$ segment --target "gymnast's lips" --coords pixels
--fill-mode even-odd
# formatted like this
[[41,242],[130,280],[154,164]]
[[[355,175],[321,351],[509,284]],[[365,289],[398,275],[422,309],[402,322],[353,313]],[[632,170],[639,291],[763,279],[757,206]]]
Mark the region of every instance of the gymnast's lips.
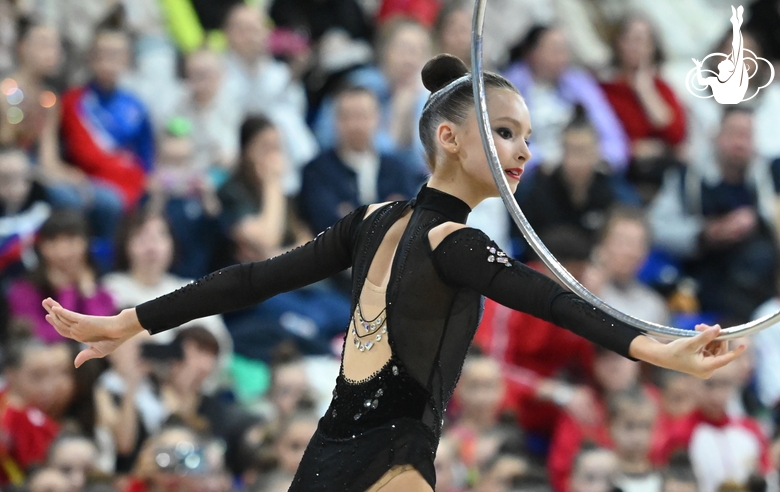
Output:
[[504,169],[504,171],[507,176],[519,181],[521,176],[523,172],[523,168],[514,168]]

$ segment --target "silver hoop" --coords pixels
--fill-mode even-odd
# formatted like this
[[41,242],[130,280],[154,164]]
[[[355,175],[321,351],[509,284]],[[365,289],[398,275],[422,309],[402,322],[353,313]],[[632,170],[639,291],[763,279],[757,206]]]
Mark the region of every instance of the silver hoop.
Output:
[[[484,16],[487,0],[476,0],[473,19],[471,55],[473,78],[472,82],[480,133],[485,153],[495,181],[503,201],[516,225],[518,226],[526,240],[546,265],[564,285],[581,298],[619,320],[645,333],[664,338],[686,338],[695,336],[698,332],[666,326],[638,319],[613,308],[592,293],[581,284],[562,266],[541,241],[522,212],[511,191],[498,158],[488,119],[484,78],[482,49],[483,39]],[[780,311],[745,324],[723,329],[717,340],[726,340],[742,337],[770,327],[780,321]]]

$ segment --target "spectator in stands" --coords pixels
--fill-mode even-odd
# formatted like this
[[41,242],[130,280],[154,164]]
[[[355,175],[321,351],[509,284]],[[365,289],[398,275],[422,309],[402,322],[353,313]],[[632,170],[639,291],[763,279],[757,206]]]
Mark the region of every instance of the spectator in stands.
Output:
[[20,148],[0,148],[0,280],[24,272],[25,266],[30,266],[34,258],[33,244],[38,231],[51,212],[46,191],[33,177],[33,169],[28,157]]
[[221,104],[219,100],[220,91],[224,83],[224,60],[220,54],[212,50],[201,49],[187,55],[185,62],[186,95],[178,102],[174,114],[188,119],[192,124],[192,137],[195,147],[194,168],[211,170],[213,182],[217,186],[221,185],[227,173],[232,170],[237,160],[239,127],[241,118],[241,107]]
[[539,169],[531,176],[532,184],[527,184],[528,194],[520,193],[519,202],[529,221],[536,231],[541,232],[552,226],[565,224],[575,226],[590,236],[591,240],[595,240],[596,234],[606,223],[608,210],[619,201],[631,201],[625,193],[619,177],[613,177],[603,165],[596,130],[579,109],[562,134],[563,152],[561,165],[553,169]]
[[[420,173],[429,171],[423,159],[424,153],[417,129],[423,106],[429,93],[422,85],[420,74],[422,67],[430,56],[432,40],[429,31],[418,23],[409,19],[399,18],[387,23],[381,30],[377,44],[378,65],[358,69],[349,73],[346,80],[350,85],[369,88],[378,96],[381,112],[375,146],[379,152],[393,152],[410,164],[414,164]],[[336,147],[339,138],[336,121],[335,101],[331,98],[324,100],[313,125],[318,140],[323,148]]]
[[273,364],[271,370],[271,385],[267,396],[271,407],[265,410],[268,420],[278,423],[283,422],[294,413],[296,408],[312,408],[315,404],[314,389],[310,383],[306,369],[306,364],[303,358],[294,354],[285,354]]
[[[606,447],[612,447],[612,443],[609,428],[610,421],[608,407],[608,402],[619,393],[636,388],[639,384],[639,364],[617,356],[601,348],[597,348],[594,366],[595,391],[592,395],[596,401],[595,419],[585,422],[566,412],[559,420],[552,437],[548,459],[548,468],[553,489],[557,492],[574,492],[566,486],[576,466],[576,458],[578,451],[585,443],[590,442]],[[636,390],[650,394],[654,390],[649,387],[641,387]]]
[[471,56],[471,29],[473,8],[469,3],[463,0],[454,0],[444,4],[440,10],[433,28],[433,35],[436,46],[437,52],[451,54],[461,59],[470,68]]
[[300,200],[302,213],[313,231],[318,232],[324,230],[351,210],[365,204],[394,200],[405,200],[415,195],[423,179],[417,168],[408,162],[375,149],[374,142],[380,115],[376,95],[368,89],[359,87],[344,89],[336,98],[336,121],[338,136],[336,147],[322,153],[304,168]]
[[305,450],[317,427],[319,416],[309,411],[298,410],[287,417],[281,422],[281,426],[276,435],[273,445],[274,453],[277,461],[275,470],[271,472],[272,477],[266,478],[275,481],[283,481],[289,485],[292,481]]
[[656,407],[656,403],[640,390],[636,388],[616,395],[609,402],[610,426],[610,436],[614,446],[614,450],[619,461],[620,475],[615,484],[624,492],[661,492],[663,479],[661,475],[655,468],[651,460],[651,446],[656,426],[658,412]]
[[[225,262],[246,261],[262,261],[311,238],[311,233],[298,220],[288,199],[284,194],[282,180],[288,161],[282,149],[279,130],[265,117],[250,117],[241,126],[241,158],[235,174],[218,192],[223,208],[220,218],[222,231],[234,243],[233,256]],[[305,354],[331,354],[330,339],[341,332],[349,315],[349,300],[326,282],[319,285],[281,294],[260,305],[224,316],[241,355],[270,362],[273,349],[284,340],[293,338]]]
[[234,243],[233,261],[259,261],[275,256],[283,246],[296,241],[292,239],[289,229],[290,208],[284,191],[283,178],[289,167],[289,161],[284,151],[280,132],[270,120],[260,115],[245,119],[240,130],[240,153],[238,166],[233,176],[217,191],[223,208],[220,220],[223,231]]
[[436,490],[443,492],[462,492],[462,486],[465,485],[465,471],[463,463],[459,460],[457,445],[456,441],[445,434],[439,442],[434,463],[437,477]]
[[28,469],[35,464],[43,464],[50,446],[59,431],[59,425],[43,411],[52,406],[57,398],[57,393],[63,390],[61,384],[62,358],[57,356],[64,348],[64,344],[46,345],[35,339],[17,340],[9,346],[5,355],[3,375],[7,384],[0,394],[1,407],[0,416],[0,428],[4,437],[0,450],[3,457],[3,465],[0,469],[0,485],[21,484]]
[[95,398],[102,414],[103,423],[110,432],[115,451],[114,471],[123,475],[131,471],[143,444],[147,438],[160,430],[170,414],[158,395],[157,386],[150,377],[151,366],[149,362],[141,357],[141,345],[150,342],[148,334],[142,334],[131,339],[120,349],[109,355],[110,368],[100,375],[95,388]]
[[674,92],[658,75],[664,59],[657,34],[649,20],[641,16],[634,15],[625,18],[620,27],[615,45],[614,72],[601,86],[622,124],[631,144],[631,160],[628,171],[628,178],[639,187],[644,196],[645,202],[649,202],[660,187],[664,170],[680,163],[675,157],[686,134],[686,122],[684,109]]
[[50,296],[93,315],[111,315],[116,312],[110,295],[97,280],[97,273],[91,262],[89,252],[89,233],[85,218],[76,212],[68,211],[57,211],[42,225],[37,239],[38,265],[27,277],[16,280],[10,287],[7,295],[11,308],[11,314],[19,322],[24,322],[31,334],[48,343],[64,340],[49,324],[45,319],[46,313],[41,304],[44,299]]
[[714,143],[717,149],[717,177],[708,178],[692,167],[667,174],[662,188],[649,210],[655,244],[686,262],[685,269],[699,283],[699,298],[702,309],[730,317],[737,322],[747,321],[758,306],[775,294],[775,273],[777,264],[776,238],[774,228],[776,218],[775,201],[780,185],[780,165],[769,166],[755,156],[753,141],[753,116],[749,109],[734,106],[724,112],[719,133]]
[[730,415],[727,410],[729,404],[738,388],[741,371],[740,365],[729,365],[715,371],[711,377],[703,382],[702,389],[697,392],[697,408],[669,434],[663,448],[663,456],[667,459],[680,450],[687,452],[695,472],[700,492],[715,492],[725,482],[745,483],[751,474],[757,474],[773,480],[777,479],[769,453],[769,443],[758,422],[750,417],[741,417]]
[[[145,107],[137,98],[118,86],[120,77],[128,68],[132,46],[127,34],[119,30],[101,29],[96,32],[90,55],[91,81],[84,86],[71,89],[63,95],[61,132],[66,159],[88,175],[94,187],[101,187],[107,194],[112,192],[121,199],[126,208],[134,207],[143,194],[147,175],[152,169],[154,161],[154,137],[149,116]],[[79,204],[81,194],[75,189],[71,196],[75,204]]]
[[235,108],[241,108],[243,117],[252,114],[265,114],[279,128],[280,136],[291,166],[285,170],[285,193],[296,193],[300,185],[299,168],[316,155],[318,148],[311,132],[305,123],[306,99],[301,83],[293,78],[288,66],[273,59],[268,52],[268,31],[265,14],[257,8],[239,3],[231,8],[225,22],[225,32],[229,47],[226,57],[225,80],[220,95],[225,103]]
[[609,492],[614,490],[615,484],[619,471],[619,463],[617,457],[611,450],[593,445],[586,445],[580,451],[575,460],[569,490],[573,492]]
[[520,91],[534,117],[534,131],[531,143],[532,158],[526,165],[526,170],[540,164],[549,169],[558,165],[562,157],[560,143],[563,132],[575,113],[575,106],[580,105],[584,108],[586,117],[595,130],[601,156],[614,171],[622,171],[628,163],[629,149],[628,140],[619,121],[597,81],[587,72],[571,65],[570,53],[565,32],[557,27],[536,26],[530,31],[521,45],[519,61],[512,64],[503,73]]
[[147,206],[154,210],[161,211],[170,221],[173,235],[179,247],[177,251],[178,258],[173,267],[174,272],[184,277],[198,278],[209,273],[214,250],[218,244],[218,229],[217,216],[222,209],[214,186],[208,174],[208,168],[200,168],[196,166],[195,155],[195,141],[191,122],[183,118],[174,118],[167,125],[164,131],[160,133],[157,146],[158,150],[155,169],[149,177],[147,189],[149,200]]
[[233,403],[228,402],[217,396],[208,395],[203,392],[204,383],[217,367],[217,358],[219,347],[217,340],[209,331],[202,327],[194,326],[179,331],[171,344],[157,345],[155,350],[142,351],[143,356],[157,365],[156,369],[160,382],[159,394],[171,418],[181,421],[196,430],[217,436],[226,443],[226,462],[232,467],[243,434],[257,419]]
[[508,426],[500,422],[501,406],[505,393],[500,364],[490,356],[478,354],[471,354],[466,359],[460,379],[456,388],[452,408],[452,424],[446,434],[455,441],[461,460],[465,466],[475,472],[485,464],[498,450],[505,441],[514,437],[519,437],[520,429],[513,425]]
[[[638,208],[618,208],[611,211],[602,232],[599,244],[595,249],[594,262],[590,271],[591,279],[590,285],[600,285],[592,291],[611,306],[623,312],[644,320],[664,325],[668,323],[669,315],[664,299],[656,292],[637,279],[637,274],[647,258],[651,244],[650,227],[643,210]],[[599,279],[593,281],[593,275]]]
[[61,64],[61,43],[58,31],[49,25],[24,19],[20,24],[18,54],[19,65],[17,71],[4,80],[2,90],[6,97],[0,98],[0,111],[7,116],[0,120],[0,145],[15,147],[24,150],[30,157],[34,165],[34,174],[47,189],[50,198],[55,206],[83,209],[88,213],[94,234],[107,239],[111,238],[114,226],[121,212],[121,204],[111,189],[100,183],[91,183],[82,170],[62,160],[59,131],[61,102],[48,83],[58,72]]
[[[104,285],[113,298],[118,309],[128,308],[149,300],[186,285],[191,279],[183,278],[170,273],[176,249],[168,221],[162,216],[149,209],[142,209],[127,217],[120,228],[117,244],[117,255],[116,271],[106,275],[103,280]],[[194,323],[183,325],[160,337],[155,337],[150,341],[160,343],[170,343],[173,339],[176,331],[189,326],[203,326],[219,340],[220,350],[220,371],[226,369],[232,352],[232,340],[220,316],[214,316],[201,319]],[[218,376],[216,375],[208,381],[206,389],[210,392],[216,388]],[[125,393],[120,388],[122,382],[117,380],[117,385],[110,385],[114,393]]]
[[[592,382],[594,350],[593,345],[586,340],[532,316],[513,310],[487,299],[484,313],[474,341],[479,347],[502,363],[509,404],[517,413],[519,426],[527,433],[529,451],[541,457],[547,456],[547,444],[564,409],[579,420],[588,423],[595,421],[597,409],[595,397],[587,385]],[[590,245],[587,237],[576,229],[562,226],[543,232],[541,238],[547,247],[572,275],[583,281],[590,254]],[[552,278],[553,275],[540,260],[534,259],[528,265]]]
[[80,492],[84,490],[88,480],[95,472],[95,463],[98,458],[98,449],[90,439],[79,435],[71,434],[61,434],[50,446],[46,465],[60,471],[66,476],[70,486],[69,492]]
[[[697,378],[679,372],[658,368],[655,372],[654,383],[661,390],[657,420],[657,428],[662,431],[673,429],[696,408],[696,394],[700,389],[701,381]],[[654,454],[651,459],[655,462],[663,462],[662,458]],[[654,449],[652,453],[659,453],[661,449]]]

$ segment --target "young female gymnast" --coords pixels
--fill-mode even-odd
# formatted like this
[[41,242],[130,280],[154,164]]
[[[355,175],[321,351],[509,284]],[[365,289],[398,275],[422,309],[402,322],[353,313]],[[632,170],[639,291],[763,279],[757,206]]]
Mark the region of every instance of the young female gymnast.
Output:
[[[470,77],[462,61],[446,54],[430,59],[421,75],[431,94],[418,126],[433,173],[415,199],[359,207],[305,245],[270,260],[227,267],[174,292],[111,317],[87,316],[63,309],[52,299],[44,301],[48,320],[63,335],[89,345],[76,357],[76,364],[105,355],[144,329],[154,334],[199,317],[247,307],[282,292],[301,287],[352,267],[353,315],[345,336],[341,367],[331,403],[305,453],[292,486],[291,491],[431,491],[435,483],[434,460],[446,408],[479,320],[482,296],[562,326],[624,356],[704,377],[737,357],[744,348],[728,351],[727,342],[714,341],[721,328],[701,325],[697,337],[661,344],[591,306],[553,281],[504,254],[483,232],[463,225],[471,209],[487,197],[498,195],[480,140]],[[516,187],[530,154],[526,143],[532,129],[527,107],[517,90],[499,74],[485,74],[490,122],[500,161],[512,188]]]

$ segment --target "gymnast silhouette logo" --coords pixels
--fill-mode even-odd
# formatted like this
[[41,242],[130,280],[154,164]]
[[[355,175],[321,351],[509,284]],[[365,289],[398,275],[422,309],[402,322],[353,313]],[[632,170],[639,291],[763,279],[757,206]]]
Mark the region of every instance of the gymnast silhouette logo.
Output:
[[[728,55],[721,53],[712,53],[700,61],[692,59],[696,66],[687,73],[686,80],[686,87],[691,94],[700,98],[714,97],[719,104],[737,104],[751,99],[757,95],[759,91],[770,84],[774,77],[774,66],[767,60],[757,56],[754,52],[744,47],[742,34],[740,29],[743,22],[742,16],[744,9],[740,5],[737,10],[732,6],[732,16],[730,20],[732,24],[732,52]],[[755,93],[745,98],[750,81],[758,71],[760,61],[766,63],[769,68],[769,76],[767,81],[756,89]],[[709,58],[721,59],[717,66],[718,72],[701,67]],[[710,95],[702,95],[706,90],[708,86],[712,90]]]

